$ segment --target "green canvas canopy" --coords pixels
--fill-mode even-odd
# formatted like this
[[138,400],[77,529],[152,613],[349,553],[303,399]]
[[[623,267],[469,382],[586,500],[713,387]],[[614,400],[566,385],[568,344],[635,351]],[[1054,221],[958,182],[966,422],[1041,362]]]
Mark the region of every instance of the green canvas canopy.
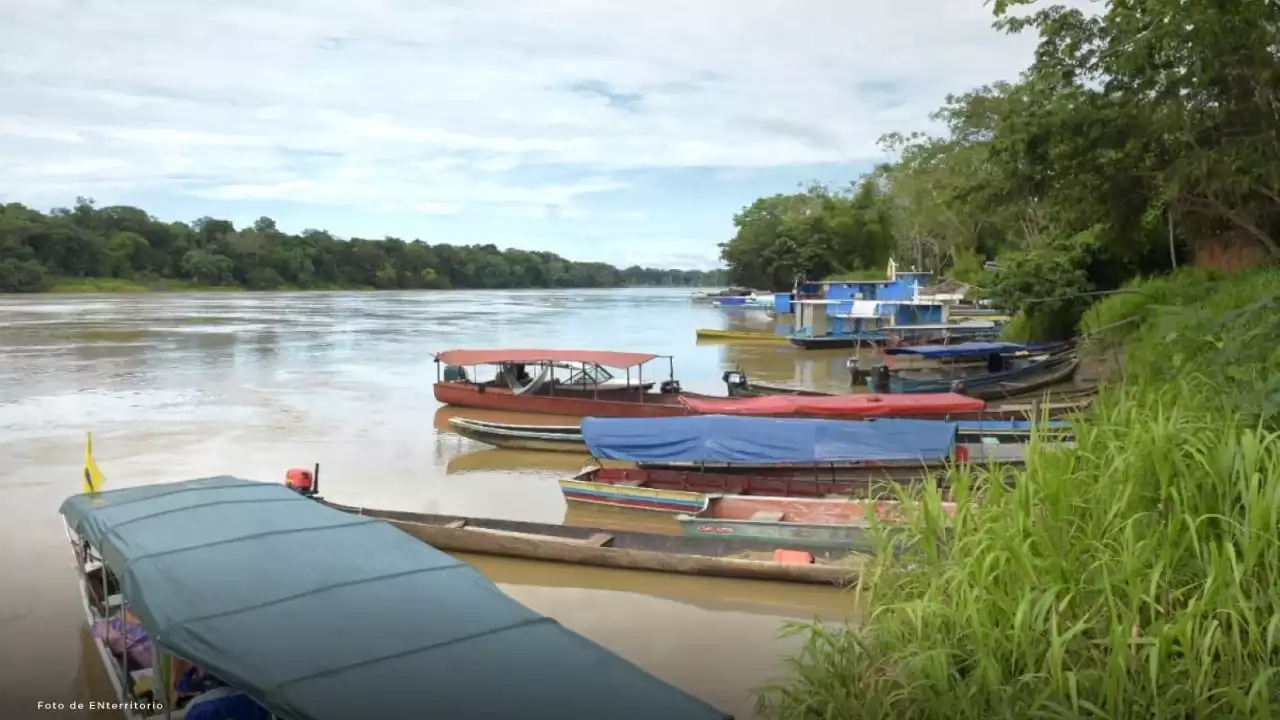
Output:
[[69,497],[60,508],[70,527],[92,544],[121,581],[123,595],[159,650],[199,664],[287,720],[343,720],[366,717],[388,720],[431,719],[722,720],[728,716],[651,675],[596,644],[511,599],[475,569],[381,521],[344,513],[303,497],[283,486],[222,476],[168,484]]

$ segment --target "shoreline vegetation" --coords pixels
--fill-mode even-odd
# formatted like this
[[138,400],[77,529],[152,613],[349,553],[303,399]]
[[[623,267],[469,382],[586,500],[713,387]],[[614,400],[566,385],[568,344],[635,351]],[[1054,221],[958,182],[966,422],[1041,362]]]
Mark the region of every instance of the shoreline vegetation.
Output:
[[1175,720],[1280,716],[1280,418],[1280,132],[1273,119],[1280,91],[1280,60],[1273,48],[1280,7],[1234,0],[1211,6],[1160,0],[1138,4],[1104,3],[1096,16],[1029,0],[995,2],[997,28],[1040,33],[1035,61],[1019,79],[950,97],[934,117],[947,127],[943,136],[890,134],[882,143],[895,158],[845,189],[820,187],[758,200],[735,217],[736,236],[721,247],[731,284],[786,286],[794,276],[825,277],[881,268],[890,256],[974,286],[999,308],[1016,313],[1006,335],[1023,341],[1083,337],[1082,356],[1111,362],[1091,411],[1073,420],[1076,447],[1050,449],[1034,438],[1026,465],[1007,486],[982,469],[958,469],[951,488],[960,510],[948,520],[936,485],[897,491],[922,503],[892,535],[903,550],[895,556],[883,528],[872,528],[881,548],[850,594],[860,622],[844,628],[788,624],[804,642],[776,681],[758,690],[758,710],[776,720],[1074,719]]
[[339,239],[322,230],[307,230],[297,235],[281,232],[271,218],[259,218],[252,226],[237,228],[229,221],[205,217],[190,223],[161,221],[135,206],[97,207],[91,199],[78,198],[73,208],[55,208],[46,214],[15,202],[0,206],[0,292],[130,292],[244,290],[412,290],[629,287],[633,286],[692,287],[723,286],[724,272],[639,267],[618,268],[604,263],[570,261],[552,253],[499,248],[493,244],[458,246],[397,239]]
[[[128,294],[205,292],[216,293],[267,292],[383,292],[403,289],[399,288],[392,289],[369,286],[322,286],[300,287],[285,285],[268,289],[258,289],[236,286],[203,285],[183,280],[159,279],[146,282],[119,278],[82,277],[59,280],[55,279],[44,289],[34,292],[25,292],[21,294]],[[563,286],[567,289],[609,289],[633,287],[662,287],[713,288],[719,285],[669,285],[634,283],[595,288],[591,287]],[[528,289],[549,290],[554,288],[448,288],[443,290],[513,289]],[[424,288],[410,288],[414,290],[424,290]]]

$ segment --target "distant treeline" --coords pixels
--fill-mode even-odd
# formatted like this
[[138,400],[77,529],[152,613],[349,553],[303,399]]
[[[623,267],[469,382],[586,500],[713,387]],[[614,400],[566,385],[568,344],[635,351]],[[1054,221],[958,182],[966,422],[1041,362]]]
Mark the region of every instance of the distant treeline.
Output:
[[296,236],[280,231],[273,220],[264,216],[249,227],[237,229],[230,221],[205,217],[190,223],[161,221],[138,208],[126,206],[96,207],[91,200],[80,198],[72,209],[60,208],[44,213],[16,203],[0,206],[0,292],[40,292],[86,279],[111,278],[123,286],[224,286],[258,290],[355,288],[396,289],[607,287],[634,285],[671,286],[716,286],[724,283],[724,271],[673,270],[569,261],[553,253],[499,248],[493,244],[458,246],[397,239],[339,239],[322,230],[307,230]]

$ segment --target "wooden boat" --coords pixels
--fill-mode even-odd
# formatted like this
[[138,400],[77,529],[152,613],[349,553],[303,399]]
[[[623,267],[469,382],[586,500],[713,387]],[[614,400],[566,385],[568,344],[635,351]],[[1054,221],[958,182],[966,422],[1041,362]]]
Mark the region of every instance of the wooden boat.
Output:
[[730,397],[757,397],[763,395],[794,395],[808,397],[819,397],[832,394],[812,390],[760,383],[753,383],[748,380],[744,371],[740,370],[725,371],[722,377]]
[[[779,543],[802,542],[811,545],[851,548],[860,553],[875,553],[870,531],[869,511],[881,522],[894,523],[903,521],[901,504],[895,501],[874,502],[844,499],[823,499],[753,496],[723,496],[710,498],[706,508],[695,514],[681,514],[677,518],[685,535],[692,537],[737,538]],[[944,503],[943,511],[951,516],[955,513],[955,503]]]
[[694,514],[703,511],[712,497],[724,495],[752,495],[821,498],[857,498],[888,494],[888,485],[895,482],[923,481],[927,474],[919,471],[912,477],[866,479],[862,481],[838,480],[816,476],[805,478],[650,468],[641,469],[588,467],[576,476],[558,481],[566,501],[672,514]]
[[788,336],[780,335],[770,332],[740,331],[700,328],[695,331],[697,340],[704,341],[719,341],[775,343],[782,344],[788,343]]
[[379,518],[439,550],[626,569],[692,575],[839,585],[856,581],[858,560],[847,548],[835,548],[813,543],[783,543],[727,537],[698,538],[654,533],[377,510],[326,502],[330,507],[356,515]]
[[[944,414],[941,419],[956,420],[1013,420],[1038,419],[1047,413],[1050,418],[1059,418],[1086,410],[1097,391],[1095,387],[1060,393],[1055,392],[1046,399],[1022,400],[1011,402],[989,402],[981,413],[981,419],[973,413]],[[764,397],[789,396],[816,398],[868,395],[864,393],[835,393],[787,388],[752,382],[740,371],[734,371],[735,376],[726,378],[729,397],[752,401]],[[1039,388],[1018,390],[1017,396],[1025,396],[1049,386]]]
[[[723,720],[727,715],[650,675],[620,657],[514,601],[473,568],[373,517],[353,517],[276,483],[258,483],[224,476],[72,496],[60,508],[78,571],[85,616],[103,639],[94,640],[127,718],[182,718],[199,702],[220,705],[220,717],[271,716],[296,720],[337,720],[356,717],[420,718],[425,707],[442,717],[528,717]],[[180,695],[175,678],[187,664],[228,681],[224,688],[192,698]],[[335,623],[342,641],[323,635]],[[479,687],[500,688],[501,692],[477,693]]]
[[587,451],[579,426],[544,426],[503,424],[455,417],[448,419],[450,430],[461,436],[500,448],[525,450],[558,451],[582,453]]
[[[906,373],[885,373],[888,377],[888,393],[920,393],[950,391],[985,400],[1028,394],[1069,380],[1074,376],[1079,363],[1075,357],[1052,358],[1048,355],[1032,359],[1024,365],[997,372],[947,377],[922,378],[908,377]],[[883,391],[884,382],[878,382],[874,371],[869,380],[875,392]]]
[[[640,366],[658,357],[650,354],[591,351],[517,349],[513,350],[451,350],[436,356],[437,366],[445,366],[433,388],[436,399],[443,404],[538,414],[603,417],[663,417],[704,414],[728,414],[785,417],[819,417],[843,419],[859,419],[877,417],[983,419],[984,402],[952,393],[929,394],[824,396],[809,398],[716,398],[682,391],[674,378],[663,382],[659,393],[651,393],[641,387],[628,390],[558,390],[553,376],[557,364],[580,363],[584,373],[594,373],[606,366],[628,368]],[[516,388],[501,380],[473,382],[463,366],[486,365],[501,366],[500,376],[519,376],[526,365],[544,367],[536,380]]]
[[[1026,355],[1028,347],[1003,343],[986,343],[976,342],[950,346],[927,346],[889,350],[891,356],[908,355],[932,360],[959,359],[981,356],[986,359],[986,372],[971,368],[953,368],[894,369],[885,364],[878,365],[869,375],[868,384],[874,392],[904,393],[952,391],[983,399],[992,399],[1030,393],[1070,379],[1078,366],[1073,343],[1057,344],[1043,354]],[[1015,348],[1020,352],[1010,353],[1009,348]]]
[[[783,395],[719,398],[684,396],[679,401],[692,415],[720,414],[765,417],[796,417],[851,420],[882,418],[927,419],[955,421],[976,420],[1019,420],[1038,417],[1046,411],[1059,415],[1077,411],[1085,406],[1081,403],[1015,403],[989,404],[979,399],[953,393],[891,394],[849,393],[808,396]],[[910,402],[910,398],[921,398],[919,404]]]
[[[461,435],[502,449],[552,451],[585,456],[593,451],[580,426],[550,426],[507,424],[451,417],[449,427]],[[987,461],[1020,462],[1026,459],[1024,446],[1032,437],[1032,423],[1025,421],[968,421],[956,423],[956,447],[960,448],[959,455],[972,461]],[[1070,440],[1065,422],[1040,423],[1041,433],[1058,441]],[[723,466],[723,471],[742,472],[753,471],[754,466],[737,466]],[[638,467],[674,467],[669,463],[656,463],[640,461]],[[812,469],[812,463],[805,463],[803,473],[819,472]],[[862,421],[834,421],[839,422],[866,422]],[[700,467],[718,467],[713,464]]]
[[[643,366],[661,356],[651,354],[604,351],[512,349],[508,350],[450,350],[435,356],[438,374],[433,390],[436,400],[447,405],[552,415],[618,417],[658,417],[687,414],[680,401],[683,396],[668,356],[670,376],[660,384],[659,392],[651,392],[652,384],[643,382]],[[607,368],[626,370],[625,384],[605,389],[580,382],[570,385],[559,382],[555,375],[556,369],[567,364],[577,365],[583,378],[614,378]],[[497,366],[497,378],[489,381],[475,381],[466,367]],[[633,367],[636,371],[635,381],[630,377]],[[535,367],[536,377],[527,371]]]

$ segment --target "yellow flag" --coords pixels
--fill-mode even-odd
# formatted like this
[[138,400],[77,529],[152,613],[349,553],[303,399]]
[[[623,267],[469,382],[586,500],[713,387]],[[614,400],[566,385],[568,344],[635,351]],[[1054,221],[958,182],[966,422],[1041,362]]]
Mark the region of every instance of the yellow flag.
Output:
[[98,467],[92,455],[92,437],[91,433],[86,433],[86,439],[85,456],[83,474],[84,492],[89,493],[93,493],[99,491],[105,483],[105,478]]

